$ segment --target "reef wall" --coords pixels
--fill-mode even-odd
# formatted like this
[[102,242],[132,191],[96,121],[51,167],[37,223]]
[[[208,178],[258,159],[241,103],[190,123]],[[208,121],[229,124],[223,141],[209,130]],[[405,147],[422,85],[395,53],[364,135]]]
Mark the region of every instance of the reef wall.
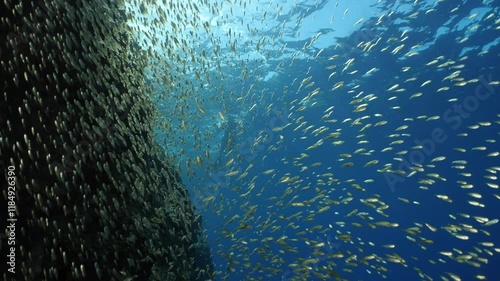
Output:
[[[0,90],[0,162],[3,186],[7,176],[8,166],[15,170],[15,207],[15,273],[3,270],[3,280],[206,280],[211,278],[212,268],[207,245],[201,240],[201,218],[195,214],[186,189],[155,142],[153,130],[155,115],[154,107],[143,81],[143,72],[147,64],[147,54],[134,48],[120,1],[64,1],[60,0],[20,1],[3,0],[0,4]],[[7,264],[6,256],[12,246],[7,244],[8,229],[4,229],[1,241],[2,265]],[[8,190],[3,188],[3,198],[8,198]]]

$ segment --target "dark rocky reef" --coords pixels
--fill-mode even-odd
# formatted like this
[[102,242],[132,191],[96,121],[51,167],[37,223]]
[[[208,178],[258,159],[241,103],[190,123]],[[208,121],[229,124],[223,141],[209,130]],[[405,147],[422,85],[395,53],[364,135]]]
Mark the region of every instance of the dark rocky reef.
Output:
[[[213,278],[210,256],[201,237],[201,218],[195,214],[186,189],[155,142],[153,130],[155,114],[154,107],[143,79],[143,71],[147,64],[147,55],[134,47],[130,39],[130,32],[125,23],[126,17],[120,8],[122,1],[3,0],[0,4],[0,90],[0,162],[3,186],[7,176],[7,166],[16,168],[16,273],[2,272],[2,280],[205,280]],[[8,232],[4,228],[1,241],[2,265],[6,264],[7,245],[5,236]],[[7,191],[3,188],[3,197],[7,199]]]

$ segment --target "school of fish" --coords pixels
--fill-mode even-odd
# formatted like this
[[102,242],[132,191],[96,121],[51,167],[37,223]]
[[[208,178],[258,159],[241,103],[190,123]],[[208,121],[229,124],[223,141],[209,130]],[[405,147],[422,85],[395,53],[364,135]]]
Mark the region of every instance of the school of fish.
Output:
[[[481,269],[500,249],[496,243],[498,215],[482,203],[483,198],[500,200],[497,175],[500,170],[498,140],[500,111],[485,113],[486,119],[471,123],[468,119],[482,102],[494,102],[500,83],[495,73],[467,71],[472,60],[488,54],[487,50],[476,50],[467,54],[437,53],[429,59],[422,44],[411,45],[406,43],[419,32],[409,27],[397,33],[374,32],[353,42],[339,42],[324,48],[315,47],[316,42],[327,35],[320,32],[308,38],[301,37],[299,27],[309,14],[300,12],[293,20],[281,16],[286,6],[278,1],[239,1],[164,3],[169,9],[162,11],[162,3],[140,3],[140,15],[134,14],[148,29],[140,31],[151,53],[156,55],[152,73],[159,100],[165,104],[158,117],[165,147],[187,177],[198,201],[219,220],[215,253],[227,261],[227,265],[216,265],[218,279],[229,280],[243,274],[245,280],[294,280],[331,279],[348,280],[361,270],[379,278],[391,279],[392,264],[409,267],[420,280],[463,280],[460,275],[446,269],[447,263],[460,263],[469,268],[478,280],[487,280]],[[355,19],[354,26],[365,25],[373,29],[382,28],[400,18],[408,22],[408,26],[444,12],[452,15],[466,8],[459,4],[445,11],[450,1],[440,0],[431,9],[418,1],[408,1],[409,11],[382,10],[377,17]],[[464,35],[451,43],[460,49],[476,31],[492,35],[500,29],[498,12],[491,10],[480,17],[472,12],[462,20],[470,22],[468,29],[472,34]],[[403,221],[395,214],[417,212],[443,204],[448,212],[439,216],[446,224],[435,225],[423,216]],[[226,120],[239,111],[251,116],[231,131],[228,143],[218,143],[217,133],[224,130]],[[385,234],[404,244],[415,243],[415,252],[400,252],[398,243],[375,244],[367,238]],[[261,124],[259,135],[251,138],[251,142],[238,140],[238,136],[245,136],[259,119],[279,118],[278,122]],[[271,86],[263,85],[273,59],[272,71],[282,74],[286,81]],[[462,248],[452,247],[440,251],[435,245],[445,243],[446,239],[473,240]],[[383,90],[372,89],[363,79],[377,76],[387,85]],[[303,46],[296,49],[287,46],[283,37],[292,32]],[[282,152],[288,146],[303,147],[302,152],[284,157]],[[471,172],[471,164],[482,157],[489,166]],[[330,155],[329,163],[311,162],[317,154]],[[267,21],[276,26],[272,33],[254,23]],[[444,149],[448,139],[459,139],[462,145]],[[288,68],[306,63],[303,72],[287,72]],[[412,128],[432,128],[421,135],[412,135]],[[386,64],[373,64],[369,58],[383,56]],[[473,139],[483,131],[494,132],[486,139]],[[342,21],[332,16],[330,23],[333,28]],[[301,138],[287,139],[287,135],[301,132]],[[305,245],[311,250],[305,255],[298,251]],[[204,11],[213,15],[212,19],[203,16],[195,17]],[[484,182],[481,186],[471,184],[471,178]],[[425,272],[433,267],[442,271],[437,274]],[[453,200],[461,195],[469,198],[465,202]],[[269,168],[274,161],[284,168]],[[405,198],[401,189],[412,189]],[[326,4],[316,2],[309,10]],[[428,103],[441,105],[429,110]],[[350,16],[347,8],[342,14],[344,18]],[[494,64],[482,68],[493,70]],[[224,155],[213,155],[222,150]]]
[[[497,37],[500,29],[499,11],[485,1],[475,4],[438,0],[432,5],[420,0],[398,1],[405,9],[392,5],[394,1],[375,1],[377,16],[355,18],[353,8],[342,1],[278,1],[246,0],[148,1],[130,0],[123,8],[135,42],[146,53],[145,87],[158,107],[153,116],[155,137],[184,179],[202,217],[216,217],[219,223],[205,222],[205,235],[213,242],[212,253],[226,263],[215,265],[215,280],[355,280],[360,272],[369,278],[393,280],[402,277],[393,274],[399,267],[412,273],[412,280],[469,280],[448,269],[448,264],[460,264],[478,280],[495,280],[481,270],[500,254],[499,215],[493,202],[499,203],[500,111],[480,110],[498,102],[500,80],[494,60],[477,67],[476,60],[494,55],[474,42],[478,35]],[[460,52],[431,48],[433,41],[425,21],[447,21],[451,14],[450,21],[466,23],[450,46],[468,51]],[[333,6],[328,27],[312,34],[301,32],[301,23],[315,20],[313,12],[327,5]],[[350,41],[334,38],[334,29],[346,23],[365,32]],[[367,81],[384,83],[384,88],[373,88]],[[221,143],[221,132],[227,132],[228,138]],[[489,11],[478,15],[477,6]],[[237,120],[235,127],[228,126],[230,120]]]

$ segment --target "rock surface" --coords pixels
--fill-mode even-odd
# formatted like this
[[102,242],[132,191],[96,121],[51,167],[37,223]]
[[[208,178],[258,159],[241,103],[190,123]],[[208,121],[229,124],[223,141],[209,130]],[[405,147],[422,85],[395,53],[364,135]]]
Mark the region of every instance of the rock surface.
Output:
[[[206,280],[211,278],[212,267],[207,246],[201,238],[201,217],[196,215],[185,186],[155,142],[153,130],[155,109],[143,80],[143,71],[147,64],[147,55],[134,47],[121,9],[122,1],[16,1],[6,0],[0,3],[0,85],[2,95],[0,105],[0,164],[5,180],[8,166],[14,166],[16,175],[16,273],[3,272],[2,280]],[[1,252],[5,254],[7,246],[2,238]]]

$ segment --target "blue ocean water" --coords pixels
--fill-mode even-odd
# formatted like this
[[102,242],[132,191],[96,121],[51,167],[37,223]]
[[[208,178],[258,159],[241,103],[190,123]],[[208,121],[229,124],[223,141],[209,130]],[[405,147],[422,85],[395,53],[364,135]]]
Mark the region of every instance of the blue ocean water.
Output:
[[[212,250],[218,280],[386,280],[482,280],[498,280],[499,225],[492,220],[498,219],[499,125],[499,1],[340,1],[255,1],[244,8],[236,4],[220,4],[224,25],[212,24],[212,32],[241,32],[247,39],[239,37],[233,51],[225,42],[219,43],[222,68],[201,67],[205,77],[191,80],[199,84],[183,104],[187,113],[176,119],[178,100],[166,98],[159,106],[174,127],[185,126],[194,130],[177,131],[179,150],[173,143],[165,146],[178,162],[198,213],[203,214],[205,234]],[[258,21],[261,33],[245,32],[238,23]],[[159,141],[173,137],[171,133],[159,133]],[[198,46],[210,53],[215,43]],[[239,54],[237,61],[230,61],[234,53]],[[258,11],[249,20],[251,9]]]

